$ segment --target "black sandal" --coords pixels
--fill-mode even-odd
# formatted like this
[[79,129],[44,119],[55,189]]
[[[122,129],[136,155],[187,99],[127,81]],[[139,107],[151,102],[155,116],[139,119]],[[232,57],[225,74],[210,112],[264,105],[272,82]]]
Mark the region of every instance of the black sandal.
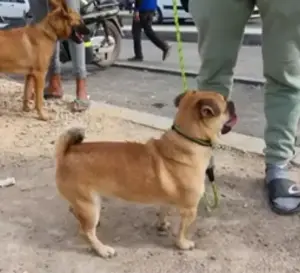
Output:
[[[289,179],[283,178],[272,179],[269,183],[266,183],[266,188],[271,209],[276,213],[280,215],[291,215],[300,212],[300,185]],[[286,209],[281,206],[280,206],[274,201],[278,198],[299,198],[299,202],[298,204],[295,208],[291,209]]]
[[55,94],[45,91],[43,97],[44,95],[44,99],[46,100],[55,99],[60,99],[64,96],[61,94]]

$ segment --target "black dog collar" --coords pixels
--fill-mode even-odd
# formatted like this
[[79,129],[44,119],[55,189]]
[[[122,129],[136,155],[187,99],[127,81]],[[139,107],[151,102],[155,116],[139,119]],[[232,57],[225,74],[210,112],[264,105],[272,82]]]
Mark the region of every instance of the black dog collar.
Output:
[[206,140],[198,138],[191,137],[182,132],[180,128],[177,125],[173,124],[171,128],[173,130],[180,135],[186,139],[190,140],[190,141],[195,143],[201,146],[210,147],[212,147],[213,146],[210,140]]

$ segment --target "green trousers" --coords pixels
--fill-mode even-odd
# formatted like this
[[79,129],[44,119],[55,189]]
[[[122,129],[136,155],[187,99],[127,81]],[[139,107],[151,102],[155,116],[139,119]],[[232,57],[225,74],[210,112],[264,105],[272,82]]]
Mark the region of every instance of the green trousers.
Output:
[[[267,164],[286,164],[294,154],[295,137],[300,113],[300,0],[257,0],[256,4],[260,11],[263,27],[263,40],[262,47],[264,74],[266,80],[265,91],[265,105],[264,109],[266,121],[265,136],[265,156]],[[189,8],[198,31],[198,48],[201,59],[201,65],[197,79],[198,89],[216,90],[226,96],[230,95],[233,79],[233,73],[245,26],[254,8],[254,0],[190,0]]]

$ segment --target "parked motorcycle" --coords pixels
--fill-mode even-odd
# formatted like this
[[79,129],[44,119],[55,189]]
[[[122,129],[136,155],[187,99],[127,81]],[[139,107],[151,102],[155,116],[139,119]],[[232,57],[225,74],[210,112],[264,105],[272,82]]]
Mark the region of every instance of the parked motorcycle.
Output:
[[[118,58],[121,50],[121,45],[123,33],[121,28],[122,26],[122,22],[120,16],[118,15],[119,11],[119,3],[115,0],[81,0],[81,7],[80,12],[84,22],[90,30],[90,34],[89,37],[84,37],[86,53],[86,64],[95,64],[98,66],[103,68],[111,66]],[[71,57],[67,41],[62,41],[60,56],[61,61],[64,63],[70,61]]]

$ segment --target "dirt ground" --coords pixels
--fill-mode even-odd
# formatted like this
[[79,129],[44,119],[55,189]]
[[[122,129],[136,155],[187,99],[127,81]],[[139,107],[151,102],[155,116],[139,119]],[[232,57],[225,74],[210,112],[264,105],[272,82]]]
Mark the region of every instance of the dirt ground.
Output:
[[[154,225],[156,218],[156,207],[128,203],[114,199],[104,201],[101,222],[98,232],[103,241],[116,249],[119,255],[109,260],[102,260],[92,252],[87,244],[77,233],[77,224],[73,216],[68,212],[67,205],[57,194],[54,181],[53,144],[59,134],[68,127],[79,124],[87,128],[87,139],[110,140],[132,140],[143,141],[150,137],[160,136],[161,132],[100,114],[95,108],[83,114],[71,114],[67,108],[69,98],[61,102],[47,102],[46,106],[53,119],[47,123],[36,120],[36,112],[23,114],[20,110],[22,86],[0,79],[0,134],[2,138],[0,145],[0,179],[10,176],[16,177],[16,185],[0,189],[0,273],[34,273],[38,272],[61,273],[172,273],[212,272],[223,273],[273,272],[271,273],[300,272],[300,238],[300,216],[280,217],[269,211],[263,191],[263,160],[259,156],[221,149],[216,151],[217,179],[221,194],[221,206],[210,215],[200,208],[198,217],[191,230],[191,235],[197,245],[196,250],[184,252],[176,250],[173,246],[172,235],[162,237],[157,234]],[[175,214],[171,218],[175,228],[179,219]]]

